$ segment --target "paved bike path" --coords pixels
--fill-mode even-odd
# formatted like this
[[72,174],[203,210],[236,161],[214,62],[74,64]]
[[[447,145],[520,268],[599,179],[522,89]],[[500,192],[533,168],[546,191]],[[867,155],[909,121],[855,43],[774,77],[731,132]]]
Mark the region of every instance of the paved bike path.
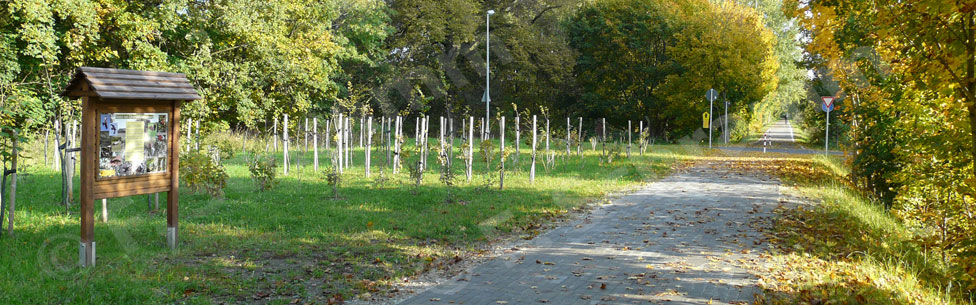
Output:
[[744,174],[717,162],[697,164],[596,209],[586,217],[538,236],[511,251],[405,300],[399,304],[728,304],[750,304],[759,291],[750,267],[762,264],[758,249],[764,247],[760,234],[752,226],[762,217],[769,217],[779,198],[778,182],[760,175]]

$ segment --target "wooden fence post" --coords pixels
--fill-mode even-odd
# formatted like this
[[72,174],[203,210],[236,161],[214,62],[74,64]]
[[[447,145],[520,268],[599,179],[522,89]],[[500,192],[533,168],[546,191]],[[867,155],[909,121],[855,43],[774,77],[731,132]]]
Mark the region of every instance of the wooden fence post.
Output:
[[631,135],[632,124],[631,120],[628,120],[628,133],[627,131],[628,138],[627,153],[627,157],[630,158],[631,156],[631,144],[632,140]]

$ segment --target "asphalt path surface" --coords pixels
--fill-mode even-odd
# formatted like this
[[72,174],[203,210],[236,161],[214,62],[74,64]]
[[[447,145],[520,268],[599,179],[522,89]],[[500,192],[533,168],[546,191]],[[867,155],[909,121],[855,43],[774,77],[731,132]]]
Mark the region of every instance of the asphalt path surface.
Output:
[[[737,146],[717,147],[720,149],[728,151],[749,152],[788,153],[789,154],[823,154],[825,150],[819,149],[812,149],[804,148],[796,142],[796,137],[794,128],[789,120],[784,119],[773,124],[764,132],[765,137],[761,137],[760,141],[752,143],[745,147]],[[842,155],[842,152],[834,150],[829,150],[830,155]],[[768,142],[764,141],[768,138]]]

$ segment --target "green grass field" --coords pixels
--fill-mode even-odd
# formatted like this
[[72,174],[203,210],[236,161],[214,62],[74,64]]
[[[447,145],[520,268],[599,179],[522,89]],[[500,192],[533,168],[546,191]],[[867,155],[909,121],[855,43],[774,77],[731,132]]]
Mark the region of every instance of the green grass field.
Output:
[[965,290],[949,282],[953,273],[940,259],[937,252],[924,249],[915,242],[916,233],[911,231],[898,219],[880,205],[843,182],[848,171],[840,159],[817,156],[809,159],[801,159],[779,164],[777,170],[789,187],[784,189],[788,196],[806,198],[808,202],[796,206],[784,205],[779,208],[770,237],[778,249],[766,257],[768,270],[761,276],[760,284],[766,291],[766,297],[758,300],[758,304],[973,304]]
[[[420,187],[414,187],[405,170],[394,176],[386,169],[387,182],[379,183],[376,178],[386,155],[373,152],[373,178],[364,178],[362,149],[354,152],[354,167],[346,171],[339,193],[341,200],[333,200],[331,187],[311,167],[312,153],[292,152],[296,167],[272,190],[258,193],[240,154],[224,162],[229,178],[223,199],[182,189],[180,199],[180,245],[174,253],[165,246],[165,193],[160,196],[160,211],[151,212],[144,196],[108,199],[109,222],[101,223],[101,201],[96,201],[95,241],[97,245],[97,267],[78,268],[80,217],[77,203],[68,212],[59,204],[60,180],[59,173],[39,165],[41,153],[31,153],[33,164],[19,177],[15,238],[5,235],[0,241],[0,304],[49,304],[250,303],[325,302],[387,293],[391,281],[446,266],[482,249],[485,245],[504,236],[533,236],[545,224],[612,192],[630,188],[666,173],[681,156],[701,153],[697,147],[654,146],[648,155],[629,158],[619,158],[611,164],[600,164],[599,152],[584,144],[584,161],[574,154],[565,159],[557,149],[554,168],[543,168],[541,151],[535,184],[528,182],[529,153],[523,144],[519,163],[506,162],[505,190],[498,190],[497,177],[491,178],[476,149],[473,181],[465,182],[463,161],[453,162],[457,178],[456,203],[446,203],[446,187],[439,181],[436,158],[431,154],[429,169]],[[320,157],[323,167],[329,161],[324,151]]]

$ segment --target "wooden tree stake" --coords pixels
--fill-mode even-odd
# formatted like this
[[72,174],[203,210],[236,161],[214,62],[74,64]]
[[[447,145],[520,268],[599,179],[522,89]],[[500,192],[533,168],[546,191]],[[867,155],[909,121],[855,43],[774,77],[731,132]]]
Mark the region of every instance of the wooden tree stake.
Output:
[[319,137],[317,130],[317,118],[313,118],[312,136],[313,140],[312,148],[313,150],[313,171],[317,173],[319,169],[318,139]]
[[[469,116],[468,136],[469,148],[468,146],[466,165],[466,178],[469,183],[472,179],[473,151],[473,122],[474,124],[473,116]],[[484,134],[482,131],[482,136]],[[462,131],[463,133],[463,126]]]
[[284,149],[283,154],[284,165],[283,169],[284,171],[284,175],[289,175],[289,165],[290,161],[289,154],[289,137],[288,132],[289,128],[288,119],[288,115],[285,113],[282,128],[283,132],[283,136],[282,141]]
[[537,152],[536,154],[537,140],[537,116],[533,114],[532,135],[532,151],[530,173],[530,182],[534,184],[535,177]]
[[504,167],[505,159],[505,154],[504,150],[505,146],[505,134],[504,130],[505,126],[505,118],[503,115],[500,119],[500,156],[499,179],[499,188],[500,190],[504,189],[504,173],[505,165]]
[[367,124],[365,153],[364,169],[365,177],[369,178],[371,173],[370,169],[371,165],[371,157],[372,139],[373,129],[372,131],[373,121],[373,117],[369,116],[366,121]]

